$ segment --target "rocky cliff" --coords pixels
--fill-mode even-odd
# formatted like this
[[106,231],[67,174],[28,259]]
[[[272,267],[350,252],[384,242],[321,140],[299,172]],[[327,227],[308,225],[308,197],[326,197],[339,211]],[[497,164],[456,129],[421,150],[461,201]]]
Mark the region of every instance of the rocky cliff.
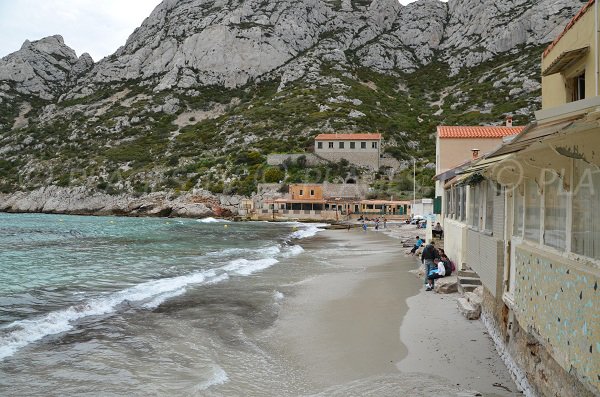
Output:
[[[79,57],[57,35],[23,45],[23,49],[0,59],[0,190],[7,192],[55,185],[64,187],[83,186],[110,194],[203,188],[218,192],[250,194],[256,183],[267,179],[265,155],[273,152],[302,151],[311,146],[311,139],[317,132],[379,130],[387,140],[386,153],[401,160],[416,156],[423,167],[434,159],[432,134],[439,123],[500,123],[507,114],[514,114],[516,122],[526,122],[539,103],[539,56],[544,45],[553,39],[583,4],[578,0],[452,0],[447,3],[435,0],[421,0],[403,7],[395,0],[278,0],[164,0],[114,54],[94,64],[87,53]],[[300,171],[290,166],[285,176],[288,181],[307,179]],[[335,179],[339,168],[320,171],[321,178]]]

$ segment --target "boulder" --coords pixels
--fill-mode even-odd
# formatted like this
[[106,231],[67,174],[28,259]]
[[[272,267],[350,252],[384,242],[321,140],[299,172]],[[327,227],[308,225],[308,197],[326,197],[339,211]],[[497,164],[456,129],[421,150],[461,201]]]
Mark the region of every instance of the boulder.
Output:
[[458,292],[458,280],[456,276],[450,276],[437,279],[435,281],[434,292],[442,294],[448,294]]
[[475,320],[480,318],[481,312],[481,307],[476,307],[469,302],[467,298],[462,297],[457,299],[457,305],[460,312],[469,320]]

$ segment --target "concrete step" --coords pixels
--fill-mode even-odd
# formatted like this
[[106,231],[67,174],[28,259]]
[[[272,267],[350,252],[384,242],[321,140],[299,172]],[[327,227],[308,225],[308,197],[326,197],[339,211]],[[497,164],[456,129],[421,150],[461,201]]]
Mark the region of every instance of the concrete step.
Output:
[[460,284],[459,282],[458,287],[458,292],[464,295],[466,293],[475,291],[478,286],[477,285],[469,284]]
[[481,306],[476,306],[471,303],[467,298],[463,297],[457,299],[457,305],[459,310],[467,319],[471,320],[475,320],[479,318],[481,314]]
[[463,277],[459,276],[459,282],[464,285],[481,285],[481,281],[479,277],[475,278],[476,277]]
[[477,274],[477,273],[470,269],[466,270],[459,270],[458,272],[458,276],[471,277],[479,277]]
[[481,306],[483,302],[483,297],[474,292],[465,292],[463,296],[465,298],[475,307],[480,309],[481,311]]

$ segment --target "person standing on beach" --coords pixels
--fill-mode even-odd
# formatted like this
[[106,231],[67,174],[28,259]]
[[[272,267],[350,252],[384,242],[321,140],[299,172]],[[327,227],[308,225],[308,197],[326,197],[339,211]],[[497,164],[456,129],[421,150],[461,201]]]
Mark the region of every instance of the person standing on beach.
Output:
[[[424,265],[425,263],[425,275],[424,280],[425,284],[429,285],[428,280],[428,276],[431,270],[438,266],[434,263],[435,259],[440,259],[439,254],[435,246],[433,241],[432,241],[426,245],[421,255],[421,260]],[[432,290],[428,286],[428,290]]]

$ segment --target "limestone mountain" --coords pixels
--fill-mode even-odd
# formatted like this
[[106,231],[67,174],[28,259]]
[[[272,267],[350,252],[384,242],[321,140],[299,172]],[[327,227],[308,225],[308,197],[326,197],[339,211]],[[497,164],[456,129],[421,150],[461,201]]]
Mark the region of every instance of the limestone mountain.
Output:
[[[51,185],[80,186],[112,192],[142,193],[156,190],[201,188],[248,194],[264,176],[266,153],[307,150],[315,133],[331,131],[380,131],[388,141],[387,154],[402,160],[417,156],[423,166],[434,159],[432,134],[439,123],[499,123],[508,114],[525,123],[539,103],[539,57],[544,46],[555,37],[584,2],[577,0],[451,0],[447,3],[434,0],[421,0],[404,7],[395,0],[277,0],[164,0],[114,54],[94,64],[88,54],[78,58],[57,35],[24,45],[21,50],[0,59],[0,185],[5,192]],[[337,164],[310,176],[291,166],[287,180],[335,178],[348,170]],[[402,189],[401,179],[383,189]],[[423,173],[422,184],[429,185],[428,172]]]

